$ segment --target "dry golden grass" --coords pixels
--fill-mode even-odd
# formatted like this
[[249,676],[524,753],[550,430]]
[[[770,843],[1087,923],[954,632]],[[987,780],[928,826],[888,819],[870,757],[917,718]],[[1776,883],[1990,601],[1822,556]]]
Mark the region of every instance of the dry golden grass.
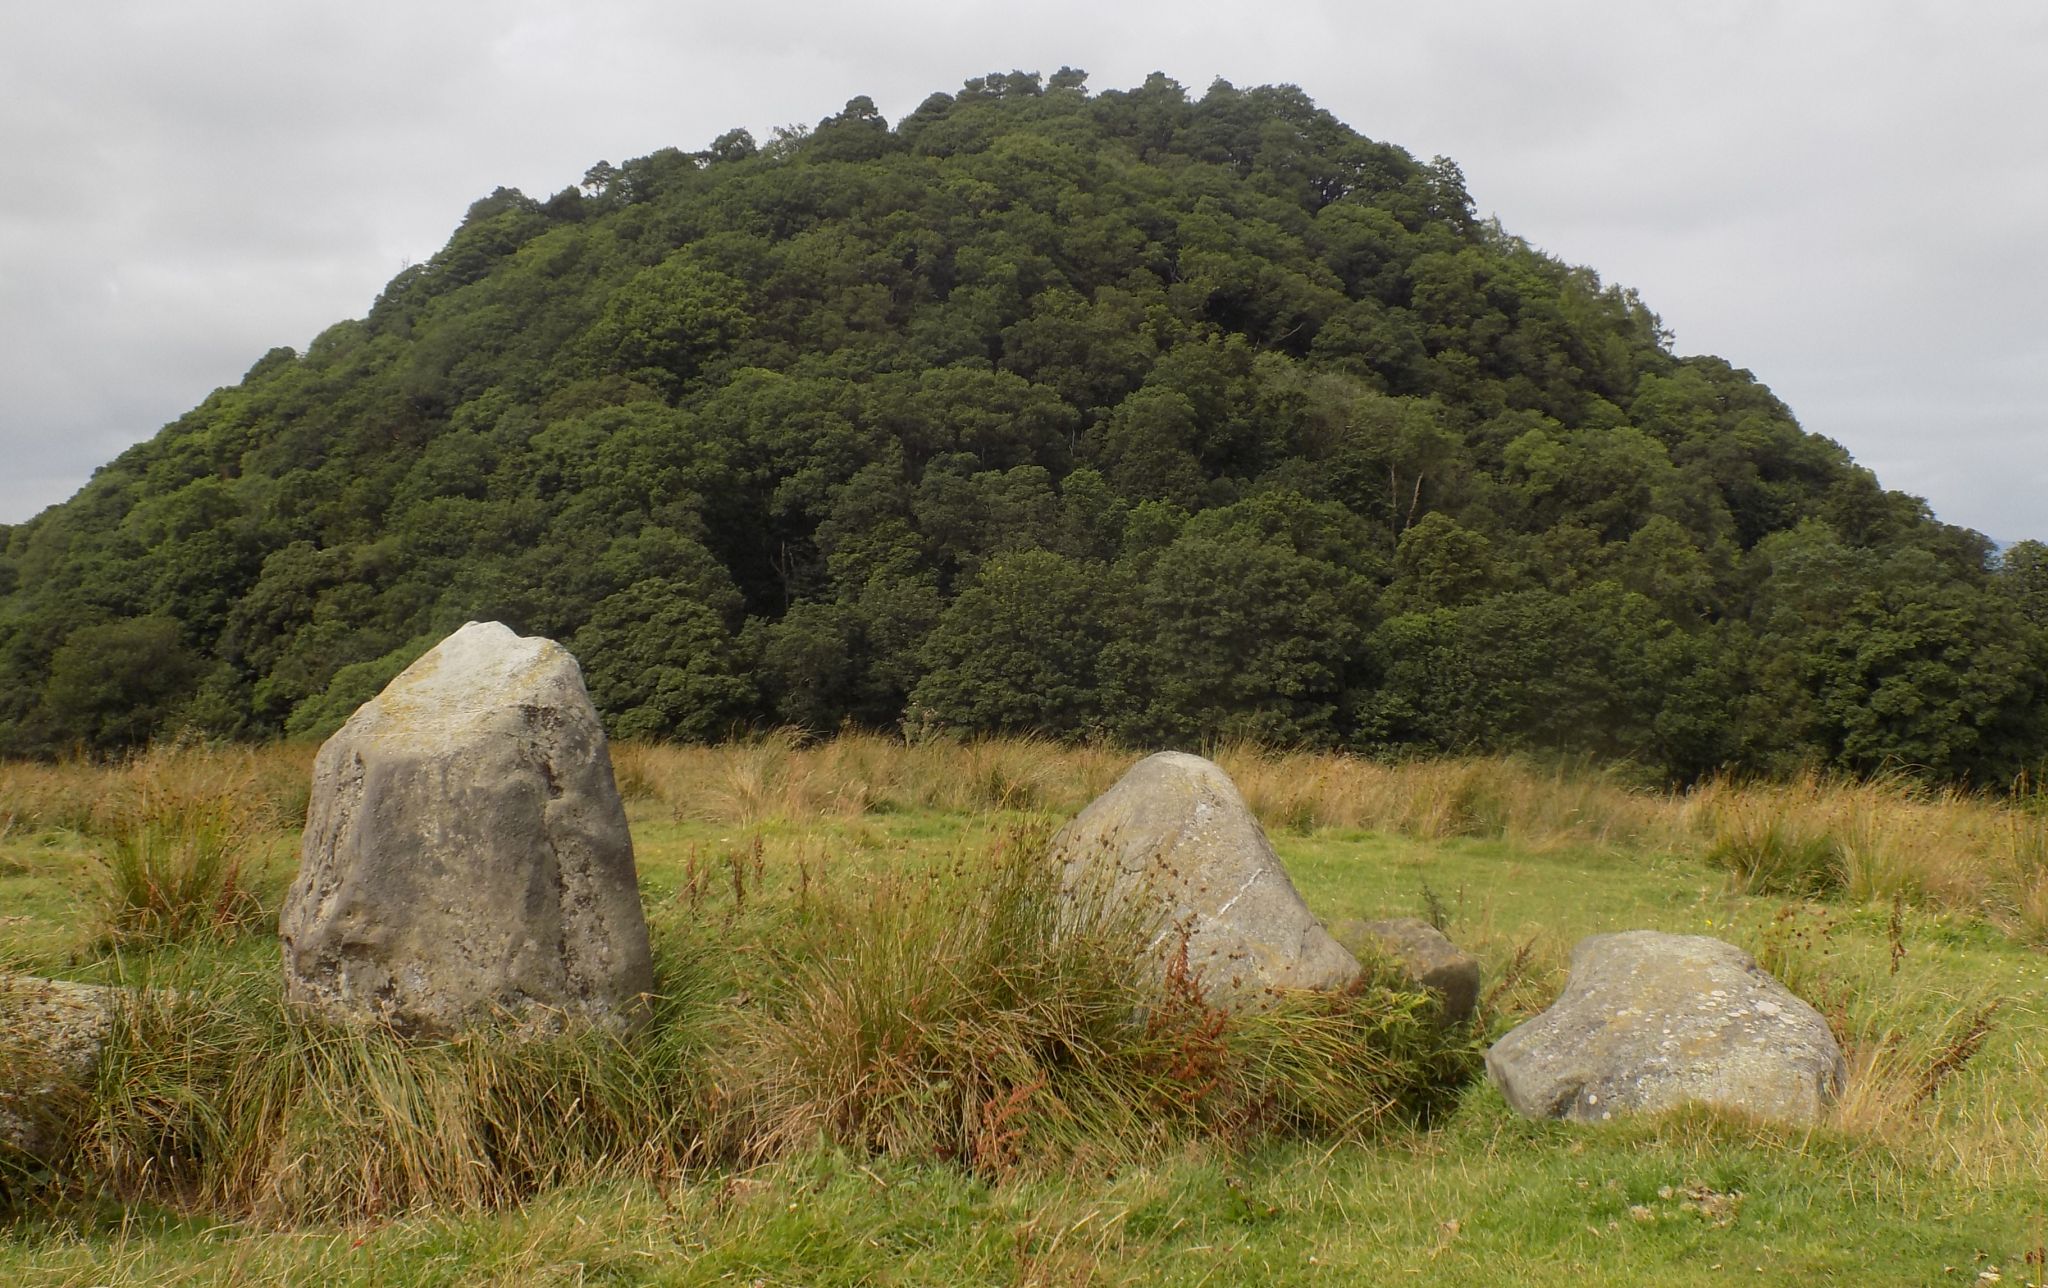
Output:
[[1584,766],[1544,768],[1514,757],[1475,757],[1389,763],[1330,753],[1270,752],[1249,744],[1218,748],[1214,757],[1232,776],[1251,807],[1268,825],[1303,830],[1325,827],[1387,831],[1431,841],[1462,837],[1500,838],[1540,851],[1565,844],[1628,846],[1661,842],[1666,802]]
[[749,824],[766,819],[842,819],[883,812],[1016,810],[1073,811],[1111,784],[1132,759],[1120,751],[1021,738],[911,744],[876,734],[848,733],[827,742],[808,743],[789,733],[711,747],[625,744],[614,748],[614,765],[624,793],[662,801],[676,819],[699,819]]
[[1856,903],[1883,904],[1898,896],[1915,905],[1986,915],[2015,935],[2033,942],[2048,940],[2048,818],[2023,799],[2004,800],[1892,777],[1864,781],[1811,774],[1784,784],[1707,783],[1677,802],[1682,831],[1706,842],[1708,856],[1724,862],[1744,886],[1763,892],[1837,891]]
[[[899,811],[1039,810],[1058,814],[1076,811],[1115,782],[1140,753],[1101,745],[1066,745],[1028,737],[911,743],[872,734],[852,733],[818,744],[785,734],[711,747],[627,743],[613,748],[622,793],[665,803],[675,817],[749,824],[766,818],[829,819]],[[1430,841],[1462,836],[1501,837],[1540,848],[1561,844],[1625,845],[1657,840],[1669,829],[1669,801],[1586,768],[1540,768],[1512,757],[1468,758],[1392,763],[1332,753],[1274,752],[1247,743],[1210,749],[1267,826],[1299,830],[1323,827],[1388,830]]]
[[0,839],[15,830],[75,832],[96,860],[97,933],[107,946],[140,946],[210,934],[230,934],[267,919],[259,891],[289,849],[289,834],[304,816],[309,789],[307,748],[163,747],[112,764],[0,765]]
[[204,802],[231,801],[238,816],[259,830],[287,830],[300,824],[308,803],[313,745],[281,743],[257,746],[235,745],[160,746],[114,761],[0,762],[0,833],[35,829],[64,830],[90,835],[108,835],[151,815]]
[[[1499,839],[1538,853],[1567,845],[1657,851],[1700,857],[1726,869],[1738,889],[1758,893],[1836,892],[1856,902],[1885,905],[1898,895],[1914,905],[1986,916],[2019,938],[2048,944],[2048,815],[2025,800],[1928,786],[1900,776],[1864,780],[1812,773],[1782,784],[1715,779],[1679,793],[1643,789],[1590,765],[1546,765],[1516,757],[1474,757],[1391,763],[1334,753],[1274,752],[1246,743],[1210,749],[1267,827],[1301,832],[1324,828],[1385,831],[1431,842],[1462,837]],[[1113,783],[1139,754],[1118,748],[1023,739],[906,742],[873,734],[850,734],[818,744],[783,735],[710,748],[627,744],[614,749],[623,791],[664,803],[675,818],[754,824],[767,819],[826,820],[889,812],[1019,810],[1071,814]]]
[[[1726,869],[1738,889],[1758,893],[1833,893],[1866,904],[1888,904],[1896,895],[1917,906],[1985,916],[2027,942],[2048,943],[2048,813],[2041,795],[2000,797],[1891,776],[1867,780],[1813,773],[1779,784],[1712,779],[1683,793],[1649,790],[1587,764],[1549,765],[1513,756],[1384,762],[1344,754],[1273,751],[1242,742],[1209,749],[1268,827],[1298,832],[1325,828],[1383,831],[1430,842],[1462,837],[1498,839],[1536,853],[1572,845],[1697,856]],[[626,798],[659,802],[676,819],[734,823],[840,821],[886,813],[1025,811],[1070,815],[1111,785],[1140,753],[1102,745],[1068,745],[1032,738],[906,741],[873,733],[850,733],[819,743],[780,733],[714,747],[624,743],[612,749],[618,781]],[[232,803],[237,830],[286,831],[303,817],[312,747],[159,748],[118,763],[0,764],[0,834],[47,828],[107,839],[135,829],[144,819]]]

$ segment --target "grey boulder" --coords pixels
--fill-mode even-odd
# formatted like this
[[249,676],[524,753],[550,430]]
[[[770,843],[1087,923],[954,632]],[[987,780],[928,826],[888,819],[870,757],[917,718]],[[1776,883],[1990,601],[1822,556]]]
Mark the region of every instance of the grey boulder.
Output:
[[101,1053],[114,1021],[119,989],[18,975],[0,975],[0,1156],[13,1154],[48,1163],[59,1153],[90,1097]]
[[1337,941],[1355,955],[1377,952],[1393,958],[1410,981],[1437,996],[1445,1022],[1452,1024],[1467,1023],[1476,1011],[1481,979],[1480,964],[1434,926],[1418,917],[1373,921],[1349,919],[1330,928]]
[[1211,761],[1184,753],[1160,753],[1142,760],[1055,836],[1051,849],[1070,899],[1100,902],[1101,908],[1133,911],[1141,918],[1151,951],[1165,964],[1185,945],[1187,970],[1211,1004],[1234,1008],[1263,1006],[1285,991],[1343,988],[1356,978],[1361,967],[1308,910],[1257,821],[1227,775]]
[[1488,1073],[1512,1106],[1526,1116],[1593,1122],[1696,1103],[1794,1124],[1812,1123],[1826,1111],[1846,1082],[1847,1066],[1838,1044],[1822,1017],[1733,945],[1710,937],[1633,931],[1588,937],[1573,948],[1569,983],[1553,1007],[1505,1035],[1487,1054]]
[[574,658],[552,640],[522,637],[499,623],[469,623],[428,652],[350,718],[318,753],[300,866],[279,920],[288,999],[305,1011],[345,1021],[370,1021],[413,1033],[444,1034],[493,1020],[544,1032],[583,1022],[621,1031],[644,1020],[652,981],[648,941],[624,810],[615,785],[607,743]]

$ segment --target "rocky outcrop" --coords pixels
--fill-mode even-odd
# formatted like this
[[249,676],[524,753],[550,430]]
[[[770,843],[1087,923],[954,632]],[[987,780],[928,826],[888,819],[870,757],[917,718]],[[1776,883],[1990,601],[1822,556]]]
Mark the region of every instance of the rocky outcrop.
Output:
[[1481,979],[1479,963],[1428,922],[1416,917],[1380,921],[1346,920],[1330,928],[1334,938],[1357,957],[1376,952],[1392,958],[1412,983],[1437,995],[1445,1023],[1454,1024],[1468,1023],[1476,1011]]
[[1330,936],[1302,900],[1256,820],[1227,775],[1208,759],[1181,753],[1160,753],[1142,761],[1057,834],[1052,845],[1070,898],[1137,910],[1146,924],[1150,950],[1165,964],[1185,945],[1187,969],[1211,1003],[1231,1007],[1257,1006],[1286,990],[1340,988],[1359,974],[1358,962]]
[[0,1157],[10,1154],[46,1163],[61,1153],[69,1133],[89,1101],[101,1052],[113,1024],[119,989],[17,975],[0,975]]
[[643,1019],[652,982],[647,935],[624,811],[614,781],[607,744],[574,658],[552,640],[520,637],[500,623],[471,623],[442,641],[355,713],[318,753],[301,861],[280,921],[288,999],[306,1010],[339,1019],[375,1021],[408,1032],[445,1033],[494,1019],[549,1031],[568,1022],[627,1028]]
[[1553,1007],[1504,1036],[1487,1054],[1488,1073],[1513,1107],[1527,1116],[1595,1122],[1694,1102],[1785,1122],[1807,1123],[1820,1117],[1843,1087],[1848,1072],[1841,1050],[1822,1017],[1733,945],[1708,937],[1634,931],[1586,938],[1573,949],[1569,982]]

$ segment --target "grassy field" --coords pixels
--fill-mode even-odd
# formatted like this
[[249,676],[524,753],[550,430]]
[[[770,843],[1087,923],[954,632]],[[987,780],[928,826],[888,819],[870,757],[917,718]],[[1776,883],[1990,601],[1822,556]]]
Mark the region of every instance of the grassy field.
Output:
[[[1212,1035],[1198,1025],[1127,1043],[1104,961],[1061,957],[1032,934],[1031,884],[1011,879],[1044,832],[1116,779],[1131,754],[1014,742],[925,747],[854,736],[827,743],[617,750],[665,999],[658,1033],[628,1047],[571,1044],[524,1054],[462,1041],[418,1049],[307,1036],[277,1012],[273,926],[306,796],[307,749],[160,752],[120,767],[0,765],[0,968],[73,979],[167,982],[227,1017],[137,1013],[91,1108],[86,1173],[22,1185],[0,1230],[0,1283],[1348,1283],[2043,1283],[2048,1228],[2048,819],[2033,798],[1993,801],[1892,783],[1711,784],[1682,797],[1643,791],[1593,772],[1498,760],[1405,765],[1219,750],[1319,916],[1431,915],[1484,961],[1494,1033],[1549,1003],[1580,935],[1635,926],[1718,935],[1744,945],[1828,1016],[1851,1056],[1853,1083],[1830,1123],[1800,1132],[1694,1111],[1600,1130],[1520,1120],[1482,1080],[1403,1102],[1403,1071],[1470,1069],[1469,1052],[1421,1049],[1394,1000],[1292,1017],[1293,1029]],[[1049,1040],[1100,1051],[1103,1071],[1051,1084],[1030,1053]],[[1323,1053],[1360,1032],[1400,1057],[1331,1071]],[[1182,1070],[1206,1060],[1200,1096]]]

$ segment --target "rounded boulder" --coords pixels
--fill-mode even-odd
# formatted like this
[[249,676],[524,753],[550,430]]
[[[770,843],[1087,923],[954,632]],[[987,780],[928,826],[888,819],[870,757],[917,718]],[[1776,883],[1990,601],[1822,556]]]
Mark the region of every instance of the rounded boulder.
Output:
[[0,974],[0,1160],[11,1154],[46,1163],[61,1153],[91,1096],[101,1054],[120,1005],[117,989],[20,975]]
[[1737,947],[1717,939],[1640,930],[1588,937],[1573,948],[1568,985],[1552,1007],[1500,1038],[1485,1058],[1489,1075],[1513,1107],[1528,1117],[1597,1122],[1695,1103],[1796,1124],[1818,1120],[1842,1090],[1848,1070],[1838,1043],[1822,1017]]

